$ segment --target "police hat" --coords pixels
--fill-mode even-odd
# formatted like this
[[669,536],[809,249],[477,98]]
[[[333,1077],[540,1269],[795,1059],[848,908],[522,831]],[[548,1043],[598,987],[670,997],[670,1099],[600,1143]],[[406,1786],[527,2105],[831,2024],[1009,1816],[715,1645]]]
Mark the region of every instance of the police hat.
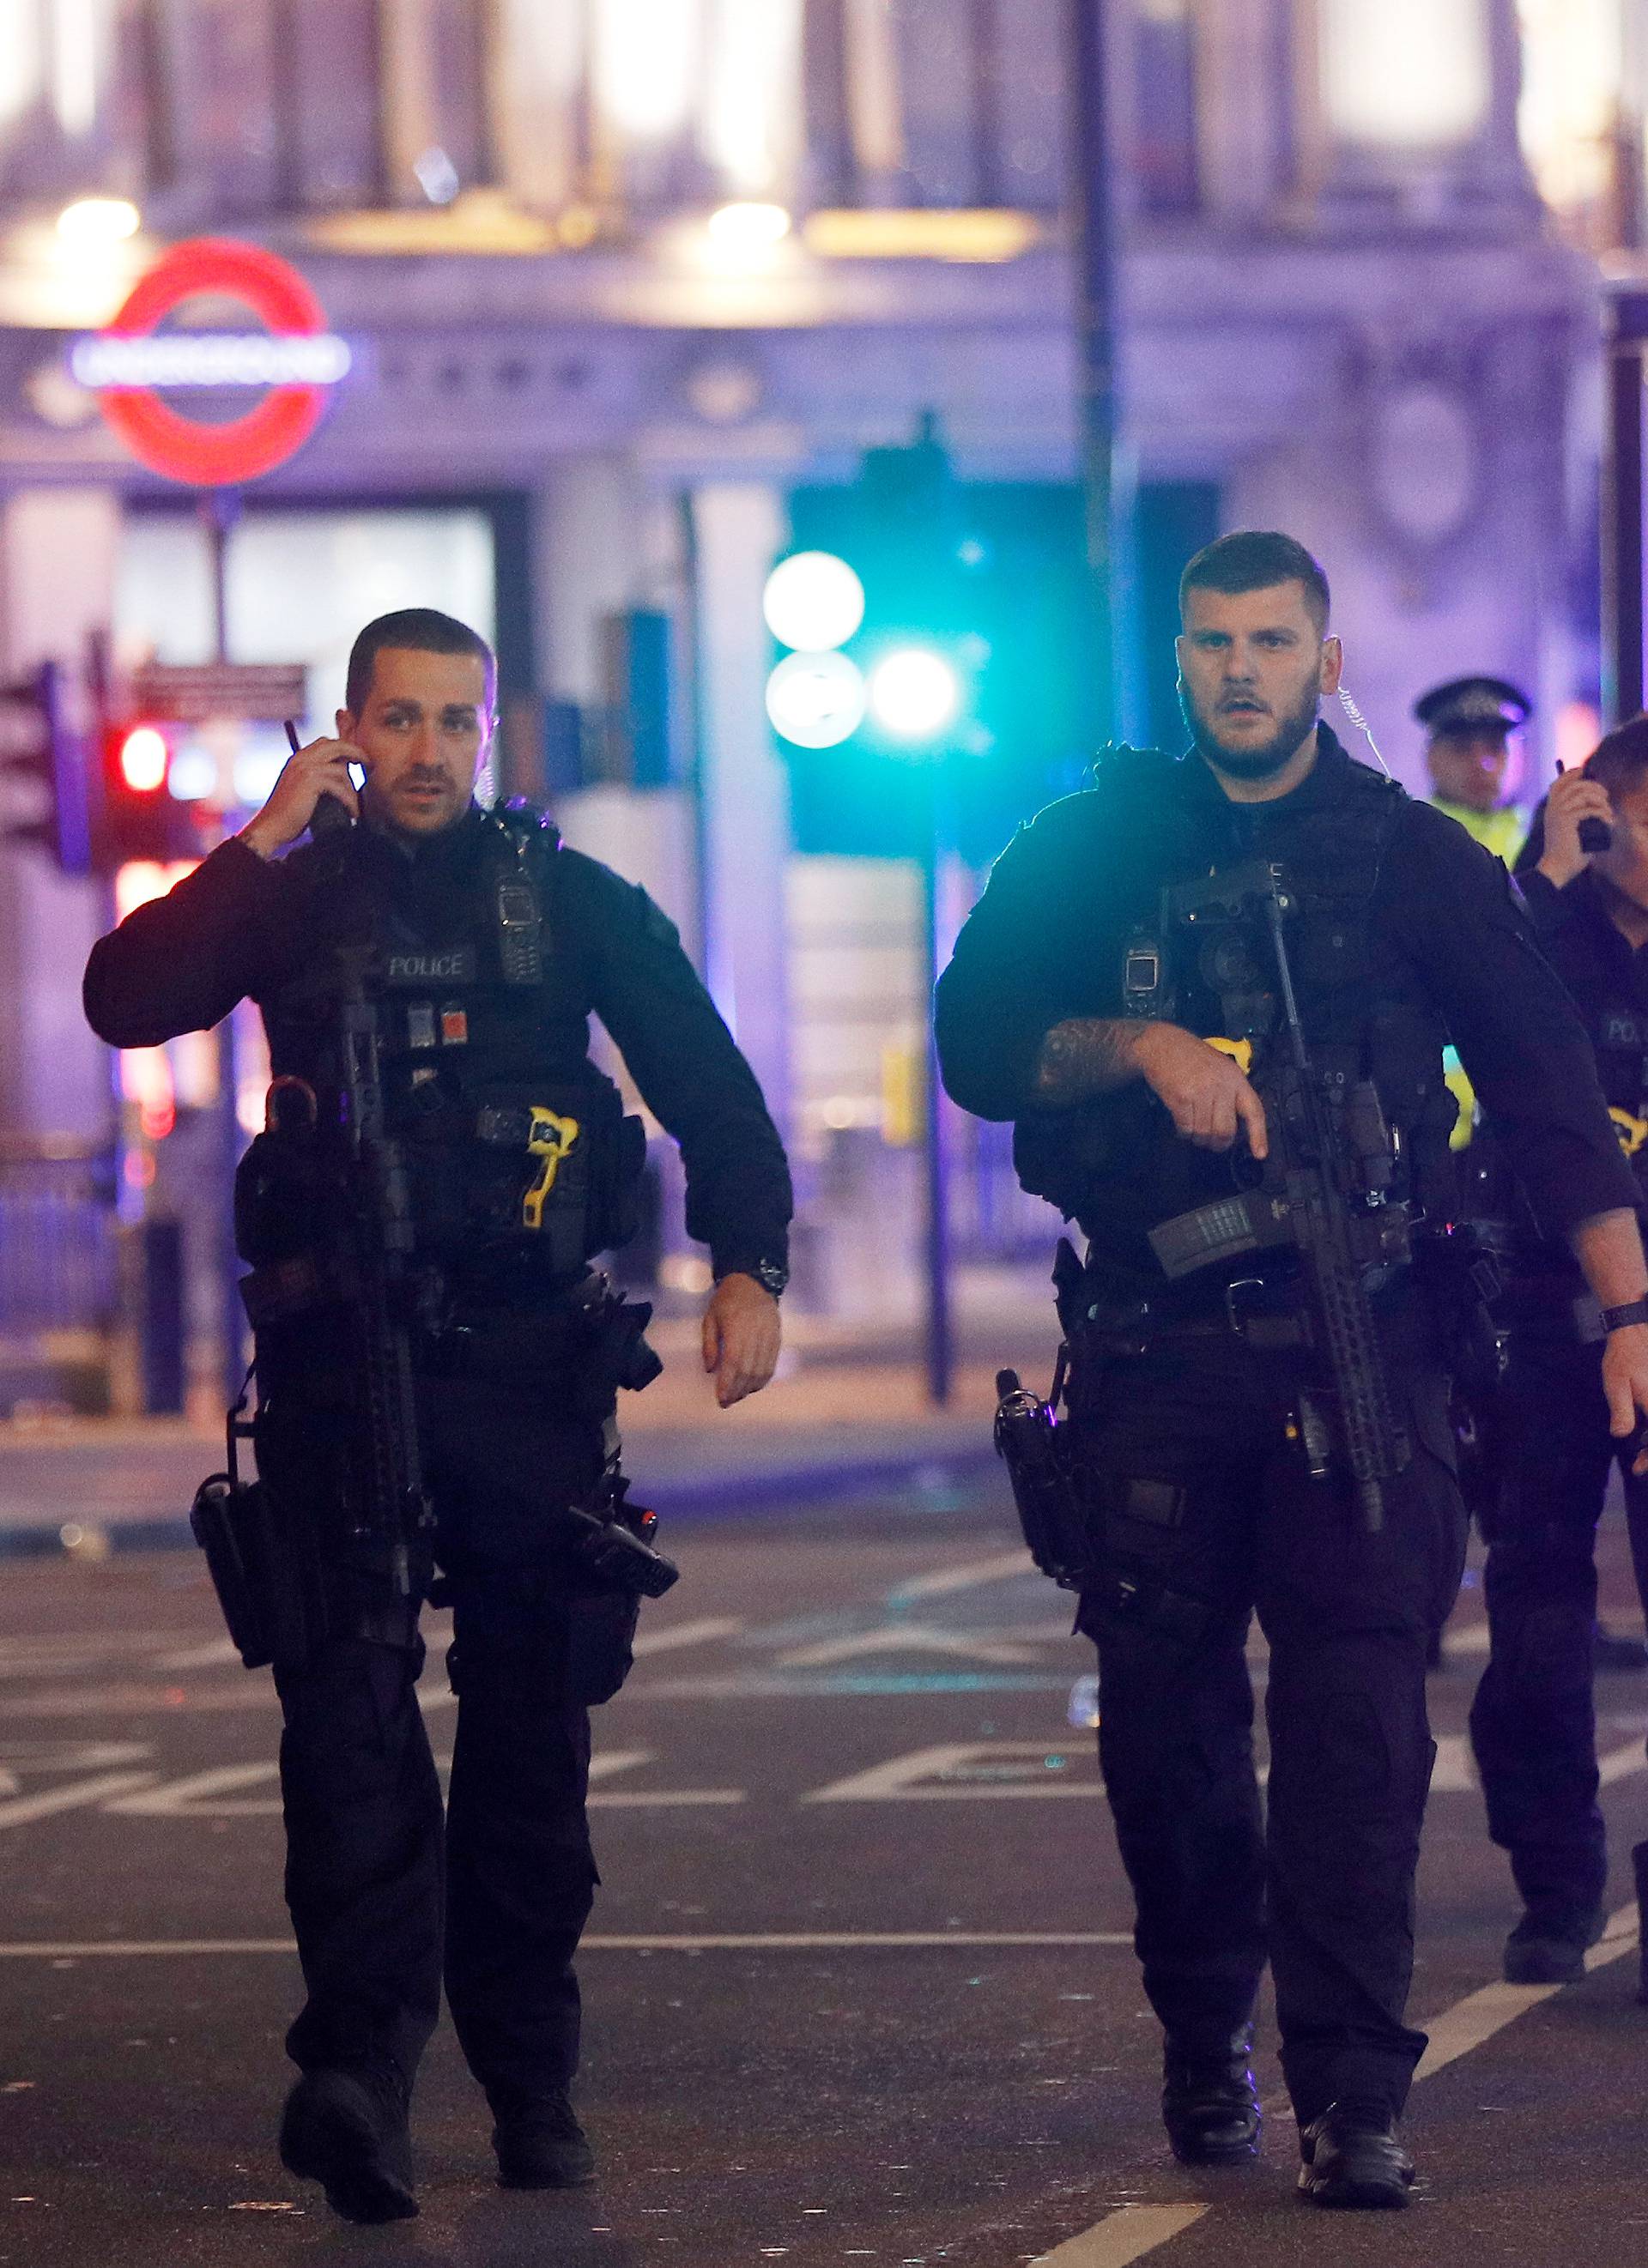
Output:
[[1524,725],[1533,706],[1528,697],[1509,681],[1479,674],[1452,681],[1430,689],[1415,703],[1413,714],[1434,736],[1446,733],[1494,731],[1508,733]]

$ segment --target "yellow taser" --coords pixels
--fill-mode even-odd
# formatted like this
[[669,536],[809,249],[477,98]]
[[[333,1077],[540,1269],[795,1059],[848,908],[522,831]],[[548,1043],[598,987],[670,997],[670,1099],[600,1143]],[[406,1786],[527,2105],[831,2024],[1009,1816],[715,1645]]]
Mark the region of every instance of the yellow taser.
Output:
[[542,1231],[543,1204],[553,1189],[562,1164],[580,1138],[580,1127],[577,1120],[559,1116],[544,1106],[530,1106],[530,1130],[527,1147],[529,1153],[541,1160],[538,1174],[523,1198],[522,1224],[528,1231]]

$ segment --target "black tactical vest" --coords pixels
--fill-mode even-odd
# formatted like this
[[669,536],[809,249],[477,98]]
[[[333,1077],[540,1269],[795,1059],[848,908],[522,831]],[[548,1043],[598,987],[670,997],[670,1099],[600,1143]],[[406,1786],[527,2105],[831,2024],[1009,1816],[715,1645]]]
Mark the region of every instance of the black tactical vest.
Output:
[[318,850],[312,886],[314,942],[302,974],[262,1003],[274,1072],[305,1079],[315,1087],[322,1127],[336,1121],[341,1091],[336,1034],[338,948],[369,945],[387,1127],[403,1146],[420,1257],[440,1263],[462,1289],[528,1277],[573,1278],[594,1254],[624,1242],[635,1231],[634,1194],[646,1150],[640,1121],[624,1116],[618,1089],[588,1061],[587,1010],[565,940],[558,937],[557,830],[525,806],[466,819],[467,837],[419,868],[396,869],[394,846],[352,833]]
[[[1172,917],[1172,890],[1260,857],[1278,865],[1292,909],[1284,929],[1301,1020],[1317,1069],[1349,1087],[1369,1079],[1396,1141],[1391,1197],[1449,1218],[1455,1188],[1447,1145],[1455,1108],[1441,1076],[1445,1027],[1412,969],[1376,932],[1371,906],[1404,791],[1354,761],[1338,769],[1334,792],[1305,803],[1234,806],[1230,835],[1248,839],[1208,858],[1208,814],[1191,799],[1179,765],[1157,753],[1118,750],[1101,762],[1095,787],[1122,882],[1127,932],[1116,975],[1123,1014],[1163,1017],[1205,1037],[1251,1043],[1256,1072],[1281,1041],[1275,960],[1260,924],[1198,926]],[[1222,1158],[1179,1138],[1164,1107],[1137,1081],[1112,1097],[1019,1123],[1015,1146],[1022,1180],[1080,1222],[1098,1253],[1123,1263],[1149,1263],[1147,1231],[1226,1195],[1253,1174],[1245,1145]]]

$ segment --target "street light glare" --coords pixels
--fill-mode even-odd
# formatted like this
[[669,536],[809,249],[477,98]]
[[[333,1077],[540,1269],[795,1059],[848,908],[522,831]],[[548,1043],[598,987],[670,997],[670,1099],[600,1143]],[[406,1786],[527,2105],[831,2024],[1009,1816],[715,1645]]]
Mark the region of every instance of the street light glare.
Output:
[[868,691],[863,675],[853,660],[838,652],[796,653],[787,656],[772,672],[766,687],[766,712],[779,735],[796,747],[821,750],[841,744],[857,730],[866,713]]
[[868,681],[869,709],[876,723],[891,737],[913,741],[932,738],[943,731],[953,720],[960,708],[961,690],[957,671],[942,655],[928,648],[909,647],[889,653],[875,666]]
[[137,207],[127,199],[92,196],[73,201],[60,212],[56,223],[57,234],[68,244],[89,249],[126,240],[136,235],[142,223]]
[[846,561],[826,552],[814,550],[794,555],[774,568],[764,589],[763,611],[768,628],[781,645],[815,654],[841,646],[856,633],[864,618],[866,600],[861,578]]
[[737,201],[719,208],[709,217],[706,225],[709,235],[718,247],[728,250],[751,250],[773,247],[789,234],[792,225],[791,216],[785,207],[772,202]]

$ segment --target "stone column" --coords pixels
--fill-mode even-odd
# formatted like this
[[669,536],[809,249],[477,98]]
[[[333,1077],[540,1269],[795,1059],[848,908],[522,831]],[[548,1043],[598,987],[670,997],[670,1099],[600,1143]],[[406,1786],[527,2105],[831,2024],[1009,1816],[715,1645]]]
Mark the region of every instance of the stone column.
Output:
[[1282,106],[1290,94],[1276,70],[1282,50],[1277,18],[1277,0],[1195,0],[1196,74],[1200,171],[1207,209],[1223,219],[1253,222],[1268,213],[1276,192],[1285,133]]
[[789,844],[787,778],[764,708],[770,647],[760,607],[765,579],[787,539],[782,497],[768,483],[730,479],[706,482],[694,490],[691,506],[696,551],[695,613],[706,981],[756,1073],[781,1129],[789,1116],[787,958],[784,879]]

